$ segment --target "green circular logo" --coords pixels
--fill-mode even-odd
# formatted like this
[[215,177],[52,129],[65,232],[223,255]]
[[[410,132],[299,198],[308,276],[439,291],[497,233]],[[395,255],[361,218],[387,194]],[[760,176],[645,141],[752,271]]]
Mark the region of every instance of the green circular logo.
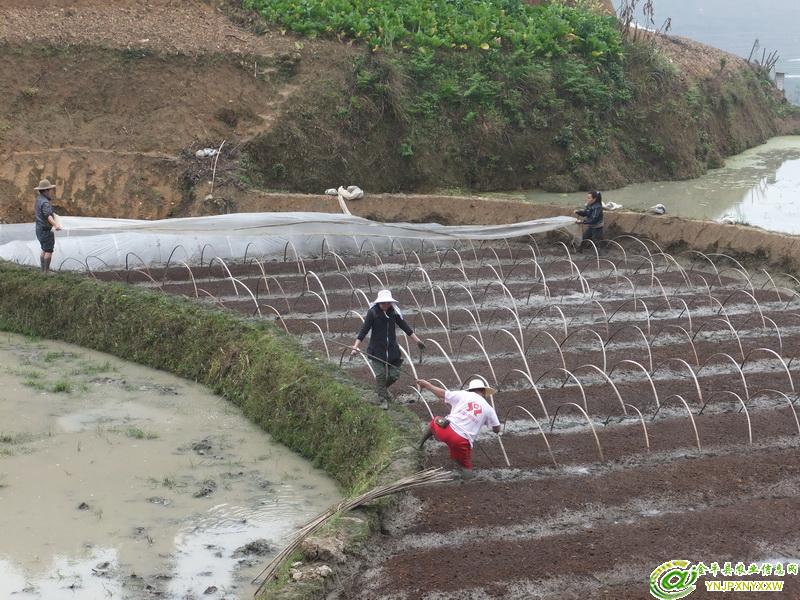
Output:
[[662,564],[651,572],[650,579],[650,594],[660,600],[678,600],[691,594],[696,588],[695,584],[699,576],[696,567],[692,567],[690,561],[680,560],[672,560]]

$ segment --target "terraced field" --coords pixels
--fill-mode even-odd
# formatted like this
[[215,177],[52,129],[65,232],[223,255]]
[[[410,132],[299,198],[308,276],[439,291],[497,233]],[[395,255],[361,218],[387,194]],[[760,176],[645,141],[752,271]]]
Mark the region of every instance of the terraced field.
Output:
[[[95,275],[158,288],[277,321],[310,348],[367,382],[373,377],[365,361],[347,355],[369,301],[381,287],[391,288],[427,348],[423,354],[408,345],[403,377],[392,390],[423,422],[447,408],[413,389],[414,374],[454,389],[478,374],[499,389],[493,400],[505,427],[501,438],[485,433],[475,447],[476,479],[418,491],[403,500],[342,594],[348,598],[649,598],[648,581],[652,569],[671,559],[722,563],[784,561],[800,556],[800,538],[793,515],[800,506],[800,465],[797,460],[800,425],[795,409],[800,329],[798,280],[760,270],[751,273],[731,257],[688,252],[671,257],[651,242],[624,236],[609,245],[608,254],[571,254],[566,245],[551,238],[521,243],[463,244],[447,250],[396,243],[387,254],[363,246],[361,255],[344,256],[328,251],[321,256],[271,262],[253,258],[235,266],[215,259],[200,267],[175,266]],[[752,593],[748,597],[800,597],[797,576],[786,576],[783,594]],[[425,462],[448,467],[447,451],[441,444],[429,443]],[[713,597],[700,580],[692,598]]]

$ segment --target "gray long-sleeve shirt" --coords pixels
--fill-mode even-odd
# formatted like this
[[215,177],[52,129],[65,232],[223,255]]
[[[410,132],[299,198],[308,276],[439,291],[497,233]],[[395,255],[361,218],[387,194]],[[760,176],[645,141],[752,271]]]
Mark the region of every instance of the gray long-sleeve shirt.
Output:
[[48,198],[41,194],[37,194],[35,205],[35,218],[36,228],[42,230],[47,231],[51,230],[52,226],[47,219],[54,214],[51,202]]

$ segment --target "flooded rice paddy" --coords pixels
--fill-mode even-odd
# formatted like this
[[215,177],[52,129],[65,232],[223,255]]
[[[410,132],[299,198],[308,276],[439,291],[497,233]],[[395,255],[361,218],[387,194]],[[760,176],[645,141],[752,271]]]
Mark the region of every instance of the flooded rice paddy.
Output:
[[65,344],[0,334],[0,598],[93,600],[103,598],[249,598],[254,590],[248,583],[295,528],[340,499],[335,482],[277,443],[244,418],[234,406],[199,385],[102,354]]
[[[625,209],[644,210],[658,203],[665,204],[668,214],[696,219],[719,220],[726,215],[736,222],[779,232],[795,234],[800,233],[800,136],[785,136],[771,139],[767,143],[727,159],[724,167],[710,171],[702,177],[690,180],[634,184],[618,190],[603,191],[604,201],[622,204]],[[583,205],[586,192],[563,194],[533,191],[524,193],[524,199],[535,203],[566,205],[578,207]]]

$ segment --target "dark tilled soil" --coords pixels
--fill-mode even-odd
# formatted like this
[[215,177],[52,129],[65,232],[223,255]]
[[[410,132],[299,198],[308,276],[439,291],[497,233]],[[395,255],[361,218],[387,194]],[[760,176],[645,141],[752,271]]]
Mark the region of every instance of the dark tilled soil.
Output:
[[[501,246],[444,254],[398,255],[333,258],[226,265],[249,290],[236,286],[220,263],[208,266],[99,275],[136,282],[250,314],[258,313],[298,336],[310,349],[327,355],[358,379],[372,380],[362,358],[349,360],[340,344],[350,345],[376,289],[388,281],[417,334],[429,341],[422,358],[412,343],[402,377],[392,390],[401,401],[413,400],[413,372],[452,387],[478,373],[499,384],[494,403],[507,428],[502,444],[485,433],[473,449],[477,479],[415,491],[387,518],[386,533],[372,541],[357,573],[334,598],[379,598],[647,598],[649,572],[668,559],[752,561],[800,555],[800,539],[793,524],[800,484],[798,421],[793,410],[794,380],[800,373],[800,320],[786,292],[776,291],[767,280],[748,282],[718,257],[720,276],[700,260],[681,274],[670,261],[654,258],[655,267],[635,255],[645,250],[631,240],[627,267],[620,251],[610,255],[618,271],[585,256],[570,266],[560,245],[536,255],[542,271],[533,266],[531,247]],[[431,440],[424,461],[427,466],[451,467],[446,447]],[[428,407],[418,400],[406,406],[425,423],[429,418]],[[430,410],[446,414],[447,407],[427,394]],[[800,594],[797,583],[789,577],[785,594]],[[522,407],[539,419],[540,431]],[[589,292],[575,275],[580,268]],[[598,440],[579,407],[585,408]],[[691,597],[709,597],[702,588]],[[434,288],[421,273],[425,267]]]
[[[701,461],[697,457],[658,464],[654,469],[652,463],[621,465],[609,470],[597,470],[580,474],[558,476],[545,474],[542,478],[501,481],[474,480],[449,488],[430,488],[416,492],[425,507],[407,533],[422,534],[426,532],[445,533],[451,530],[486,527],[511,526],[520,523],[520,515],[525,515],[523,522],[535,524],[540,519],[555,518],[562,514],[602,506],[606,509],[646,501],[691,505],[716,504],[733,501],[737,495],[765,493],[785,480],[793,480],[792,489],[800,484],[800,465],[796,464],[797,448],[759,449],[744,453],[714,455],[713,450]],[[502,510],[484,511],[484,507],[495,504],[497,498],[503,498]]]
[[[410,598],[421,598],[432,591],[450,592],[466,588],[491,586],[494,592],[503,594],[508,582],[523,576],[530,580],[546,579],[557,575],[570,577],[587,576],[645,556],[683,557],[697,561],[715,557],[745,562],[763,559],[762,543],[793,541],[797,535],[793,513],[800,508],[798,498],[756,499],[731,506],[715,506],[702,510],[653,517],[630,523],[587,523],[580,532],[570,532],[533,539],[507,540],[469,540],[463,545],[398,554],[385,564],[384,576],[374,592],[381,595],[396,589],[404,589]],[[486,510],[504,510],[501,502]],[[457,577],[444,577],[442,573],[458,573]]]

